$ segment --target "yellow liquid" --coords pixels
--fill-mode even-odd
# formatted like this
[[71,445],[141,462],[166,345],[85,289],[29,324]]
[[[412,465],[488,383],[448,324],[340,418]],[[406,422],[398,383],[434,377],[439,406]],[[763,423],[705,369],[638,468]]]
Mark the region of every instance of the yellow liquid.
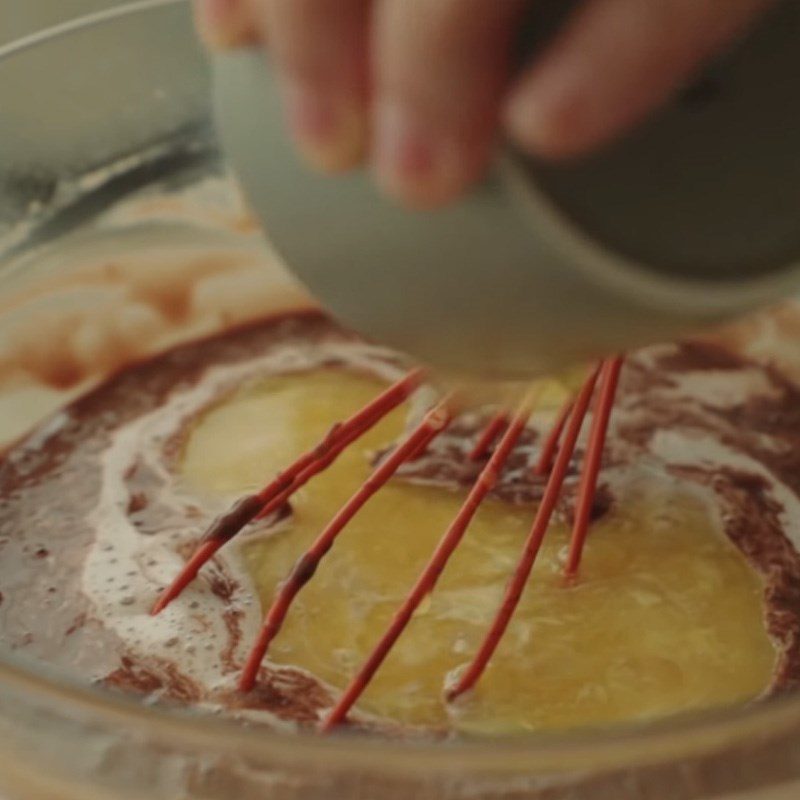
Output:
[[[360,709],[411,724],[443,726],[484,733],[560,728],[650,717],[751,699],[768,687],[776,656],[762,620],[762,582],[714,524],[712,511],[692,493],[656,479],[621,499],[616,510],[592,526],[578,585],[565,589],[561,579],[561,561],[568,531],[553,524],[517,613],[476,691],[450,707],[442,698],[444,676],[470,659],[491,621],[531,523],[534,510],[488,501],[480,510],[431,597],[424,603],[360,701]],[[269,654],[274,663],[300,665],[336,687],[343,687],[376,642],[464,499],[461,493],[394,483],[383,488],[345,529],[309,584],[302,590]],[[383,388],[376,380],[338,369],[268,379],[239,393],[208,412],[191,435],[184,455],[184,476],[191,487],[207,492],[241,494],[259,486]],[[394,440],[402,430],[405,411],[398,409],[293,498],[294,518],[271,537],[248,544],[245,554],[266,606],[297,558],[368,474],[368,454]]]

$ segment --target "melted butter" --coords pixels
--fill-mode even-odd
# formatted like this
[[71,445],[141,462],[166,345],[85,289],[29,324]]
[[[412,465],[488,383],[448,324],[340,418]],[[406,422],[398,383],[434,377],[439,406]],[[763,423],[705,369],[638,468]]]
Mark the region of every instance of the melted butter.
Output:
[[[693,493],[654,476],[652,484],[631,490],[612,514],[594,524],[585,552],[580,583],[565,589],[559,573],[568,531],[553,524],[516,616],[478,688],[452,708],[441,700],[445,675],[470,659],[492,619],[529,527],[534,511],[489,501],[480,510],[432,596],[424,604],[362,698],[360,709],[410,724],[445,725],[472,732],[493,733],[579,726],[650,717],[752,699],[768,687],[776,657],[762,620],[762,584],[731,543],[720,534],[711,509]],[[343,687],[379,637],[463,500],[463,494],[395,483],[383,488],[346,528],[312,580],[300,594],[269,656],[276,662],[302,666],[336,687]],[[185,479],[198,490],[237,494],[256,488],[380,390],[381,385],[369,377],[333,370],[269,379],[228,399],[206,415],[188,441],[184,464]],[[246,557],[266,605],[296,559],[369,473],[368,454],[396,438],[403,428],[403,411],[399,409],[294,497],[294,518],[269,538],[247,544]]]
[[569,397],[574,397],[580,389],[588,374],[588,367],[578,364],[563,371],[559,374],[533,383],[529,380],[500,381],[495,379],[451,378],[445,382],[446,389],[458,389],[461,395],[466,398],[467,405],[474,407],[503,405],[508,408],[515,408],[531,390],[532,386],[536,386],[536,407],[539,412],[551,412],[560,408]]

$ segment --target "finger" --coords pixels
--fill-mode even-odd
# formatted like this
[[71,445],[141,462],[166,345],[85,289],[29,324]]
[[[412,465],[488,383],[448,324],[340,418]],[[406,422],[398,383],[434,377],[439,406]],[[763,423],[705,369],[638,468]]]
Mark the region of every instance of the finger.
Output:
[[456,196],[480,175],[488,160],[497,124],[501,93],[508,78],[510,41],[515,21],[525,4],[522,0],[491,2],[479,0],[380,0],[376,6],[372,42],[375,102],[372,159],[379,184],[391,195],[410,205],[427,206],[440,204]]
[[258,38],[259,32],[256,23],[256,18],[249,0],[194,0],[195,25],[202,39],[211,49],[221,49],[254,43]]
[[575,156],[601,146],[643,118],[650,111],[667,100],[704,61],[737,38],[756,15],[770,4],[771,0],[592,0],[576,13],[538,61],[532,65],[513,90],[504,113],[509,133],[525,148],[540,155],[556,158]]
[[262,0],[264,23],[269,31],[270,56],[278,73],[288,125],[300,151],[314,167],[328,171],[345,169],[359,162],[365,150],[367,122],[368,61],[367,57],[369,0]]

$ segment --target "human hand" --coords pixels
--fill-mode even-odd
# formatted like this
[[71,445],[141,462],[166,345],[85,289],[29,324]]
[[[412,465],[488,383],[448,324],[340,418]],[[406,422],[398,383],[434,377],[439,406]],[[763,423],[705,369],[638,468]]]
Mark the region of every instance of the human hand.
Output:
[[257,43],[267,44],[280,81],[288,125],[299,150],[314,167],[327,171],[346,170],[368,160],[383,191],[405,203],[419,207],[437,206],[456,198],[483,174],[498,134],[504,132],[526,151],[552,160],[580,156],[614,139],[668,99],[704,61],[733,41],[773,0],[585,0],[537,58],[513,75],[510,66],[516,30],[530,3],[525,0],[196,0],[198,26],[205,41],[215,48]]

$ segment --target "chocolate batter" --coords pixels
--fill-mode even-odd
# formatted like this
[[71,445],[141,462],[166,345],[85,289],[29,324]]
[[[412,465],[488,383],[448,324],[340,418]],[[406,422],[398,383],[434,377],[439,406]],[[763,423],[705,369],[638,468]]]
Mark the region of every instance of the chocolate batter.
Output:
[[[395,354],[364,344],[314,311],[276,318],[178,348],[122,371],[61,411],[9,449],[0,462],[0,638],[4,644],[99,682],[157,700],[251,712],[270,722],[314,723],[333,700],[327,687],[298,668],[264,666],[257,691],[243,698],[232,689],[246,650],[261,620],[255,591],[233,551],[205,569],[202,598],[191,606],[176,602],[156,621],[147,613],[155,597],[176,572],[199,534],[222,509],[185,491],[176,472],[177,458],[191,421],[210,404],[247,381],[269,374],[328,366],[368,371],[392,381],[407,368]],[[633,470],[655,469],[711,491],[718,507],[723,530],[765,580],[764,608],[768,630],[780,653],[771,690],[780,691],[800,686],[800,390],[775,368],[763,367],[713,344],[689,344],[648,349],[632,356],[624,369],[594,515],[604,514]],[[404,467],[397,479],[454,487],[470,485],[480,468],[465,457],[491,411],[464,414],[418,460]],[[530,475],[542,432],[530,428],[515,451],[494,492],[497,500],[528,505],[539,497],[542,485]],[[574,465],[559,511],[568,516],[576,481]],[[355,717],[357,723],[373,728],[377,723]]]

